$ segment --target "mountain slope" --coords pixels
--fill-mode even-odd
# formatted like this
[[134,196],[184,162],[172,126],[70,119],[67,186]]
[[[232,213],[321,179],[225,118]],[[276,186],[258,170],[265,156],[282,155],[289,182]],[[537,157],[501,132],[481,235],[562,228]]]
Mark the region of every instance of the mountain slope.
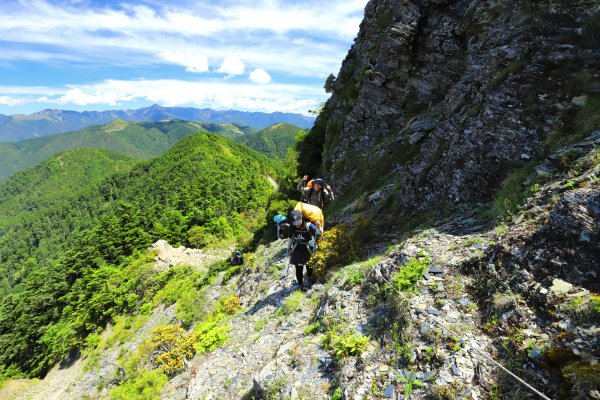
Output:
[[0,309],[0,375],[7,369],[39,374],[80,346],[87,335],[109,320],[113,310],[122,310],[125,292],[100,298],[95,287],[98,274],[108,273],[114,275],[129,258],[159,238],[166,239],[172,244],[191,243],[197,246],[226,246],[232,243],[250,240],[255,227],[261,224],[267,202],[274,189],[267,177],[277,177],[277,170],[268,159],[250,149],[209,133],[200,133],[185,138],[162,156],[111,176],[75,197],[32,212],[11,226],[0,238],[0,262],[5,291]]
[[278,122],[288,122],[305,128],[311,126],[315,119],[298,114],[276,112],[272,113],[246,112],[231,110],[225,111],[180,107],[163,107],[155,105],[133,110],[114,110],[95,112],[79,112],[63,110],[45,110],[28,115],[0,116],[0,142],[6,142],[17,141],[54,134],[77,130],[92,125],[101,125],[109,123],[116,119],[120,119],[132,122],[157,122],[169,119],[175,119],[215,123],[234,124],[254,127],[261,129]]
[[283,123],[277,123],[258,132],[246,135],[240,138],[239,142],[264,154],[271,158],[276,158],[285,159],[288,149],[295,147],[296,142],[299,136],[303,133],[302,129],[294,125]]
[[201,131],[210,131],[226,137],[234,138],[253,131],[249,128],[243,128],[230,124],[206,124],[193,122],[171,121],[133,123],[121,120],[115,120],[109,124],[101,126],[91,126],[75,132],[53,135],[41,138],[12,143],[0,143],[0,184],[14,172],[36,165],[56,153],[75,148],[105,148],[143,159],[148,159],[159,155],[185,137]]
[[95,185],[112,174],[128,171],[139,160],[123,154],[103,149],[77,149],[54,155],[36,167],[16,173],[6,182],[0,185],[0,234],[15,221],[11,219],[20,214],[28,214],[77,196],[91,186]]

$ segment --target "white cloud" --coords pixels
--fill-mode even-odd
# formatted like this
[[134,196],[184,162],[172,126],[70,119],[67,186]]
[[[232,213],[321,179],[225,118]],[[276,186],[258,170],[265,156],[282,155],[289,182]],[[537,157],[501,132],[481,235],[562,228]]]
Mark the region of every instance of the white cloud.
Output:
[[163,60],[178,65],[185,66],[186,71],[196,73],[204,73],[209,71],[209,59],[204,55],[195,53],[191,51],[180,51],[166,50],[157,55]]
[[13,106],[15,106],[23,104],[27,102],[27,100],[22,98],[17,98],[9,96],[0,96],[0,105]]
[[230,76],[242,75],[245,71],[245,66],[243,62],[238,58],[231,56],[226,56],[223,60],[222,65],[218,68],[217,72],[229,75]]
[[249,74],[249,79],[253,82],[257,83],[264,84],[271,82],[271,77],[268,73],[268,72],[261,68],[258,68],[254,70]]
[[80,88],[71,88],[62,96],[55,100],[58,104],[65,105],[72,104],[82,106],[97,104],[102,104],[115,106],[124,101],[129,101],[135,97],[131,94],[107,89],[100,86],[96,88],[92,87],[85,91]]
[[[40,94],[44,96],[47,104],[56,104],[62,106],[82,106],[95,105],[118,106],[128,102],[147,102],[160,104],[164,106],[190,106],[220,109],[237,109],[253,111],[292,112],[306,114],[309,109],[314,108],[324,99],[325,93],[319,88],[314,88],[302,85],[283,84],[257,85],[250,83],[230,83],[226,81],[203,82],[169,79],[159,79],[157,80],[108,80],[93,84],[65,86],[60,94],[49,96],[45,94],[57,89],[39,88]],[[3,87],[8,91],[15,93],[32,91],[30,87]],[[40,98],[29,97],[27,102],[34,103]],[[0,105],[3,98],[8,96],[0,96]]]
[[[357,32],[366,0],[307,0],[300,2],[274,0],[202,2],[193,2],[188,4],[146,1],[147,5],[130,5],[115,2],[112,6],[92,7],[88,1],[69,5],[63,2],[50,2],[46,0],[22,0],[3,6],[0,15],[0,35],[3,41],[14,44],[0,52],[0,59],[12,60],[25,59],[43,62],[53,59],[91,63],[97,61],[134,66],[147,65],[165,61],[184,66],[190,72],[204,72],[204,56],[217,61],[231,55],[243,60],[250,69],[260,67],[288,74],[323,78],[331,72],[335,72]],[[191,54],[195,60],[182,59],[182,54]]]

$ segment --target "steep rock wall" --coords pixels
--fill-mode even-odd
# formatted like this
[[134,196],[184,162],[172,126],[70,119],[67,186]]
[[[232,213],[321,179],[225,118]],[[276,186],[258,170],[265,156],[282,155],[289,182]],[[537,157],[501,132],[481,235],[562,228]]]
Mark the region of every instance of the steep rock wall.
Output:
[[310,171],[314,164],[321,163],[321,170],[337,187],[343,197],[352,198],[390,183],[396,184],[398,204],[410,214],[418,210],[439,208],[450,203],[473,203],[489,201],[509,171],[547,154],[549,137],[588,134],[590,128],[578,122],[578,114],[586,99],[600,94],[599,7],[597,0],[549,1],[522,1],[372,0],[367,6],[359,34],[331,88],[333,93],[302,148],[304,169]]

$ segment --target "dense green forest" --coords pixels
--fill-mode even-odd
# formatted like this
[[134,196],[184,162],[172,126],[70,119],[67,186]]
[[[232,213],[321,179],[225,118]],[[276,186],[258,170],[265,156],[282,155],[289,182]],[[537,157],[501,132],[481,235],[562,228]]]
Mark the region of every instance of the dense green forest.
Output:
[[283,159],[286,157],[288,149],[294,147],[298,140],[302,138],[305,133],[302,129],[294,125],[286,123],[279,123],[268,127],[258,132],[249,134],[242,137],[237,141],[264,154],[272,158],[278,158]]
[[[158,239],[164,239],[175,245],[184,244],[195,247],[249,242],[258,226],[264,223],[267,205],[274,191],[268,177],[279,178],[283,167],[251,149],[210,133],[200,133],[185,138],[161,156],[150,161],[142,161],[130,168],[133,160],[110,152],[95,150],[57,155],[37,168],[16,175],[0,188],[0,211],[12,220],[3,229],[0,241],[0,258],[2,285],[2,300],[0,306],[0,376],[42,375],[53,365],[84,344],[86,336],[97,331],[115,315],[141,305],[147,282],[143,272],[131,266],[136,257]],[[86,158],[110,158],[93,167],[82,161]]]
[[109,124],[101,126],[91,126],[75,132],[47,136],[40,138],[11,143],[0,143],[0,182],[4,181],[15,172],[38,164],[54,154],[75,148],[104,148],[127,154],[137,158],[148,159],[158,156],[182,139],[192,134],[203,131],[215,133],[221,136],[237,140],[244,135],[255,132],[252,128],[242,127],[232,124],[222,124],[189,122],[174,120],[155,122],[143,122],[137,123],[115,120]]

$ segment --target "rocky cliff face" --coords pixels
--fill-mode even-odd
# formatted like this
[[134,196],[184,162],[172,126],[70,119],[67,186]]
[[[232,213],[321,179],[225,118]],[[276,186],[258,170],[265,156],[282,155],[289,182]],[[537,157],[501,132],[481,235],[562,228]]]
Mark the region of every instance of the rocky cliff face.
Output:
[[352,197],[366,190],[373,190],[387,183],[394,183],[403,209],[409,212],[440,207],[450,204],[487,202],[492,198],[509,171],[543,157],[554,143],[551,138],[587,134],[590,130],[581,111],[600,92],[599,7],[597,0],[549,1],[523,1],[373,0],[368,4],[360,32],[332,86],[333,93],[305,146],[316,147],[323,143],[322,170],[344,194]]

